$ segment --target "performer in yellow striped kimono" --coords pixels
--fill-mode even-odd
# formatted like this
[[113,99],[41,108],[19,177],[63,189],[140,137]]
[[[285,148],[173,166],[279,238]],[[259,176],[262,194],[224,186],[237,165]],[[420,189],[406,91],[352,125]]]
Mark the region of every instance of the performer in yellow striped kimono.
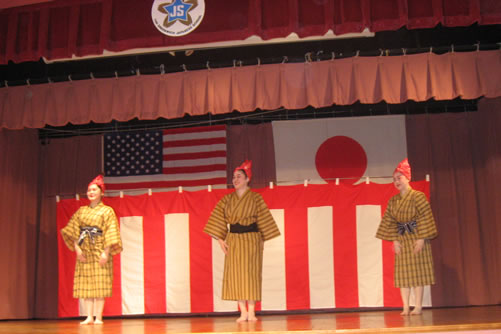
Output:
[[77,258],[75,269],[73,293],[74,298],[83,298],[87,318],[80,324],[102,324],[102,314],[104,306],[104,297],[112,296],[113,270],[113,260],[112,256],[121,252],[122,246],[117,218],[113,209],[103,204],[101,200],[104,192],[103,176],[99,175],[88,185],[87,196],[90,201],[89,205],[80,207],[67,224],[61,231],[63,240],[69,249],[76,252]]
[[[385,240],[393,241],[393,245],[395,256],[394,283],[396,287],[400,288],[403,305],[402,315],[417,315],[422,313],[423,286],[435,284],[432,254],[430,240],[438,235],[433,215],[425,194],[410,187],[411,171],[408,161],[404,159],[396,168],[393,176],[394,184],[400,193],[392,197],[389,201],[384,215],[377,232],[376,237]],[[415,302],[415,309],[410,313],[409,301],[411,288],[414,288]]]
[[250,161],[245,161],[242,165],[236,168],[233,175],[233,184],[236,191],[223,197],[215,207],[204,229],[205,232],[217,239],[225,256],[222,296],[223,300],[234,300],[238,301],[241,314],[236,322],[251,321],[256,321],[255,310],[255,302],[261,300],[263,251],[264,241],[279,236],[280,232],[268,208],[261,195],[250,190],[249,185],[252,175]]

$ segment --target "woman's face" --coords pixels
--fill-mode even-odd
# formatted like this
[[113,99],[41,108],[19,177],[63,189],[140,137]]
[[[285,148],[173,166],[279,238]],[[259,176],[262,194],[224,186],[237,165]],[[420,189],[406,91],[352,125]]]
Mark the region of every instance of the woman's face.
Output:
[[249,180],[243,171],[239,170],[238,170],[234,172],[233,177],[233,185],[236,190],[245,188],[248,186]]
[[87,194],[88,199],[92,202],[98,202],[100,201],[102,196],[102,192],[100,188],[95,184],[93,184],[88,187]]
[[402,191],[408,188],[409,185],[409,181],[406,176],[399,172],[395,172],[393,176],[393,182],[395,187],[400,191]]

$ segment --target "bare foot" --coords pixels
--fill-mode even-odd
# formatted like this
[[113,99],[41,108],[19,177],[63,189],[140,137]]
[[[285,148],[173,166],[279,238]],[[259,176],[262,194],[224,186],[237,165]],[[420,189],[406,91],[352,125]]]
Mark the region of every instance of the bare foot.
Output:
[[92,317],[87,317],[84,321],[80,322],[80,325],[84,325],[93,324],[94,322]]
[[248,318],[248,321],[253,322],[257,321],[258,320],[256,316],[254,315],[255,316],[250,315]]
[[103,323],[102,319],[97,319],[97,317],[94,323],[96,325],[102,325]]
[[410,313],[409,309],[408,308],[404,308],[402,312],[401,311],[400,315],[405,316],[409,315]]
[[421,308],[417,308],[417,307],[409,314],[414,315],[420,315],[422,314],[422,310]]
[[235,321],[238,323],[244,322],[247,321],[248,317],[248,315],[246,314],[241,314],[241,316]]

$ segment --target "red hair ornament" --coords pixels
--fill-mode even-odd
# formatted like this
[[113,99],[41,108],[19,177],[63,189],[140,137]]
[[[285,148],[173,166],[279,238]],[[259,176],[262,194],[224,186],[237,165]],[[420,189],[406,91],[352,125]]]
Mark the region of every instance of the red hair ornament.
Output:
[[243,170],[247,176],[249,180],[249,182],[252,176],[252,169],[251,171],[252,166],[252,162],[248,160],[245,160],[241,165],[236,168],[235,168],[234,172],[241,170]]
[[399,172],[403,175],[410,181],[411,179],[411,168],[410,166],[407,158],[403,159],[396,168],[393,174]]
[[104,179],[102,175],[99,175],[93,179],[89,184],[88,187],[89,187],[94,184],[98,186],[101,190],[103,193],[105,190]]

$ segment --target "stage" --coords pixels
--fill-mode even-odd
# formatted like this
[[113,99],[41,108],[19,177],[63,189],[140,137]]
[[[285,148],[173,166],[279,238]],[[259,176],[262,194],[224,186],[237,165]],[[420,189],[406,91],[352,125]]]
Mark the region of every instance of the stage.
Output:
[[487,333],[501,333],[501,306],[487,306],[485,307],[474,307],[425,309],[421,316],[400,316],[399,311],[336,312],[328,313],[317,313],[285,315],[260,315],[258,322],[237,324],[234,316],[188,317],[170,317],[105,319],[104,325],[79,325],[79,320],[43,320],[21,321],[0,321],[0,333],[128,333],[132,334],[143,333],[269,333],[277,334],[282,333],[416,333],[434,332]]

